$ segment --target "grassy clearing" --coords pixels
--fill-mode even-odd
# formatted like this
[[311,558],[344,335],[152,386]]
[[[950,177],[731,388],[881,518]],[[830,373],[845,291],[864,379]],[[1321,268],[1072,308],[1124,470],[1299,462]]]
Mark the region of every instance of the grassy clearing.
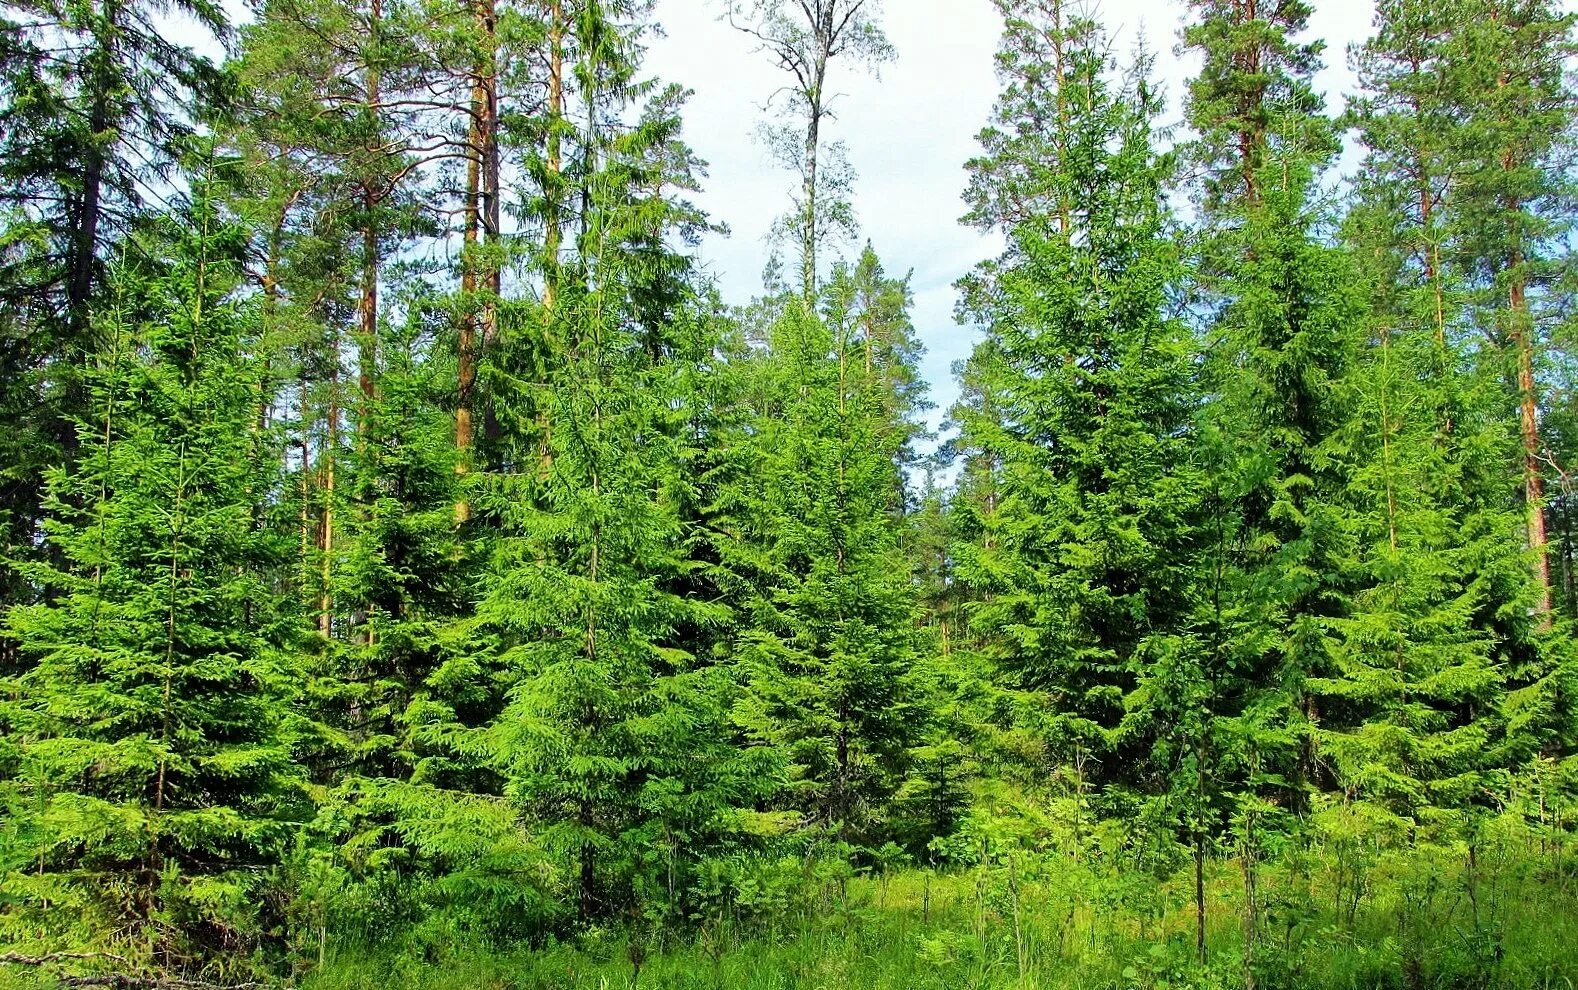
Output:
[[[490,950],[459,942],[368,954],[346,946],[331,950],[325,966],[304,975],[303,990],[598,990],[639,987],[673,990],[924,990],[928,989],[1171,990],[1246,987],[1243,877],[1235,863],[1214,863],[1208,881],[1208,962],[1196,962],[1191,872],[1162,879],[1114,879],[1072,864],[1012,864],[945,874],[911,870],[813,890],[790,912],[743,918],[724,910],[682,939],[640,936],[631,929],[596,929],[574,943],[529,950]],[[1489,990],[1573,990],[1578,976],[1578,881],[1544,859],[1481,858],[1472,877],[1465,864],[1415,856],[1371,862],[1360,872],[1342,857],[1312,857],[1261,869],[1253,969],[1256,987],[1323,990]]]
[[[1021,850],[946,872],[904,868],[856,877],[817,861],[775,860],[741,864],[735,883],[680,926],[628,920],[589,928],[572,940],[533,945],[477,934],[488,920],[456,907],[409,926],[389,928],[376,944],[316,935],[296,945],[280,985],[307,990],[1016,990],[1578,990],[1578,856],[1523,829],[1493,834],[1471,855],[1463,845],[1386,850],[1359,842],[1288,849],[1255,870],[1254,912],[1247,910],[1245,876],[1238,860],[1211,859],[1205,874],[1207,960],[1197,961],[1193,863],[1174,859],[1161,871],[1099,854],[1031,856]],[[57,982],[49,968],[0,964],[0,990],[138,984]],[[114,976],[113,962],[74,960],[60,972]],[[217,986],[247,981],[245,975],[209,970],[202,975]],[[383,909],[367,904],[369,920]]]

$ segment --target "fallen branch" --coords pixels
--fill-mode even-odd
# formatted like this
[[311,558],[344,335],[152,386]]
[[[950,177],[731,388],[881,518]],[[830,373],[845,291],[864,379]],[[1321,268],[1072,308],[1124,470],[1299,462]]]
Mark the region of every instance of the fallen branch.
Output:
[[[115,990],[264,990],[265,984],[257,982],[237,984],[221,984],[198,980],[133,976],[118,974],[98,975],[58,975],[54,977],[63,987],[106,987]],[[42,967],[65,961],[108,960],[124,964],[126,960],[122,956],[100,952],[59,952],[36,956],[28,956],[15,953],[0,954],[0,964]]]
[[37,956],[26,956],[15,953],[0,954],[0,964],[10,964],[30,966],[42,966],[57,962],[70,960],[75,961],[95,959],[107,959],[122,963],[127,962],[123,957],[109,953],[99,952],[58,952]]
[[113,990],[263,990],[264,984],[255,982],[240,984],[219,984],[203,981],[180,979],[165,979],[111,975],[58,977],[64,987],[107,987]]

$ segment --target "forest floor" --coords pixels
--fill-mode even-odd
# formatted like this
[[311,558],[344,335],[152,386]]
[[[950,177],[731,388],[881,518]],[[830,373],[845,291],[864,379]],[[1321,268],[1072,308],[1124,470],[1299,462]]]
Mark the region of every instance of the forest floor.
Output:
[[[618,930],[594,930],[571,945],[552,945],[530,951],[433,951],[398,957],[332,951],[325,966],[303,978],[303,990],[612,990],[944,990],[1210,990],[1246,987],[1243,872],[1226,862],[1213,865],[1207,884],[1207,963],[1197,964],[1192,869],[1161,880],[1148,874],[1101,881],[1085,870],[976,869],[953,873],[906,871],[825,889],[778,916],[736,922],[723,915],[682,941],[654,945]],[[1340,861],[1260,868],[1253,968],[1257,990],[1574,990],[1578,985],[1578,878],[1533,861],[1480,864],[1478,872],[1373,864],[1358,872]]]

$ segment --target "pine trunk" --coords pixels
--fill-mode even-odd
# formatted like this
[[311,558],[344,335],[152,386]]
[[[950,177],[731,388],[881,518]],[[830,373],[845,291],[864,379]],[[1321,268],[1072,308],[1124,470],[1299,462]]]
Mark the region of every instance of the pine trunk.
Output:
[[1542,447],[1539,430],[1538,393],[1535,375],[1535,347],[1532,321],[1527,302],[1524,280],[1520,270],[1521,261],[1515,257],[1512,267],[1514,274],[1509,294],[1510,314],[1513,330],[1512,339],[1516,353],[1528,544],[1535,556],[1534,566],[1538,592],[1537,608],[1542,629],[1550,626],[1551,591],[1542,460]]
[[[481,189],[485,138],[482,125],[485,118],[483,106],[485,97],[480,69],[474,74],[469,116],[467,152],[467,184],[462,208],[463,218],[461,276],[461,310],[458,342],[455,474],[463,477],[471,471],[474,437],[473,414],[474,393],[477,370],[477,251],[481,218]],[[462,492],[456,503],[454,513],[456,524],[462,524],[470,519],[471,512],[469,503]]]
[[[544,372],[554,357],[555,324],[560,291],[560,255],[562,244],[562,207],[563,141],[560,127],[564,119],[564,49],[565,27],[562,0],[550,0],[548,12],[548,128],[545,161],[547,179],[544,190],[544,236],[543,335],[540,358]],[[546,483],[553,468],[552,429],[546,408],[541,406],[536,413],[538,439],[538,480]]]

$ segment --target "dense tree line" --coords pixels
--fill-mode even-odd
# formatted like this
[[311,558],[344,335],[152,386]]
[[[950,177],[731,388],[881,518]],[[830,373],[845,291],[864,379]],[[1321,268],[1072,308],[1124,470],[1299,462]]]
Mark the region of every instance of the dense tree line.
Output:
[[1298,847],[1465,850],[1470,863],[1495,820],[1566,834],[1578,788],[1578,548],[1570,464],[1578,455],[1571,339],[1575,19],[1552,0],[1380,0],[1371,37],[1350,54],[1361,88],[1335,116],[1312,83],[1325,55],[1301,1],[1190,0],[1180,48],[1200,57],[1175,135],[1148,50],[1121,58],[1102,25],[1060,0],[1001,0],[1000,93],[966,176],[967,225],[1000,235],[1004,250],[960,278],[960,319],[981,331],[941,437],[929,438],[910,285],[857,240],[851,163],[832,133],[828,80],[894,58],[874,2],[735,2],[719,12],[785,74],[784,123],[767,140],[795,183],[772,261],[759,299],[729,306],[695,265],[693,248],[714,223],[692,201],[706,170],[682,137],[686,91],[644,74],[650,0],[267,0],[237,29],[207,2],[179,8],[231,46],[220,66],[162,39],[157,4],[0,5],[0,934],[25,960],[117,965],[147,976],[235,980],[310,968],[330,940],[421,945],[452,938],[539,942],[609,924],[683,933],[724,904],[742,909],[787,862],[811,884],[908,859],[947,870],[1030,852],[1122,858],[1192,877],[1198,958],[1207,962],[1207,869],[1228,862],[1242,879],[1242,981],[1253,989],[1271,911],[1257,884],[1268,863]]

